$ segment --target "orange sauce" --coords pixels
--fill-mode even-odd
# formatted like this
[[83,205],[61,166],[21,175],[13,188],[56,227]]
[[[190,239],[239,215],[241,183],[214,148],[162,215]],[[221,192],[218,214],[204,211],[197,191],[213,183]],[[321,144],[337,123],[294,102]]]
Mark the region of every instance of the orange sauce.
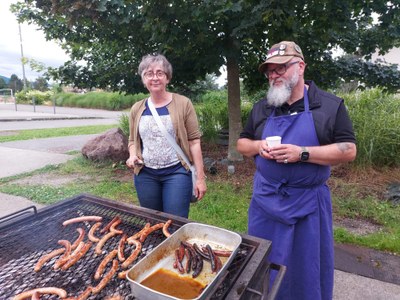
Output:
[[182,299],[192,299],[198,297],[204,289],[204,285],[190,277],[182,277],[175,273],[171,271],[164,269],[159,269],[139,283],[158,292],[170,295],[171,296]]

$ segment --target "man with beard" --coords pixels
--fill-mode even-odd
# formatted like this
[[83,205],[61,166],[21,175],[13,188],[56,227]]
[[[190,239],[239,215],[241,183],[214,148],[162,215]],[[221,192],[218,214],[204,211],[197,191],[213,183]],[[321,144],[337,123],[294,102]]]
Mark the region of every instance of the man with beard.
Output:
[[[342,99],[319,89],[313,81],[304,81],[304,74],[306,65],[303,54],[299,46],[293,42],[283,41],[272,46],[268,52],[266,61],[260,65],[259,70],[267,77],[270,86],[266,97],[255,104],[250,114],[246,125],[237,143],[237,150],[245,156],[254,157],[256,166],[253,193],[248,214],[248,230],[249,234],[272,241],[272,248],[268,260],[287,267],[286,273],[280,287],[277,299],[332,299],[334,266],[332,216],[332,208],[330,192],[326,182],[330,175],[330,166],[354,160],[356,155],[355,138],[351,122]],[[265,138],[269,136],[281,136],[282,144],[273,147],[268,145]],[[272,283],[276,274],[272,274],[271,279]]]

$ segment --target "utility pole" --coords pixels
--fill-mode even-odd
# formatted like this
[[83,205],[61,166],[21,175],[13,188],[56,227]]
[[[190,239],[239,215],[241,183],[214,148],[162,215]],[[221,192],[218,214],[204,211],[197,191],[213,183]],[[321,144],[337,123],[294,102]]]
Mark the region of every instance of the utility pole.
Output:
[[20,40],[21,58],[23,74],[23,82],[24,90],[26,90],[27,86],[27,84],[25,72],[25,59],[23,53],[23,46],[22,39],[21,28],[20,23],[18,23],[19,29]]

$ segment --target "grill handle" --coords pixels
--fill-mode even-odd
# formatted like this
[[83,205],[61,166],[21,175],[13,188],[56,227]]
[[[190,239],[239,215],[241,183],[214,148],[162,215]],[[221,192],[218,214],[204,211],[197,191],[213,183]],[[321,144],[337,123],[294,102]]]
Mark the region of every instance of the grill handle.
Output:
[[33,214],[37,214],[37,210],[36,206],[30,206],[15,212],[7,215],[0,218],[0,223],[3,223],[11,220],[12,219],[17,218],[21,216],[29,213],[28,209],[29,210],[33,209]]
[[[261,287],[261,291],[256,290],[251,288],[247,288],[246,291],[257,295],[260,297],[259,300],[273,300],[275,299],[280,287],[281,283],[286,272],[286,266],[272,263],[271,262],[267,268],[266,267],[265,273],[263,277],[264,279],[263,283]],[[274,270],[278,271],[278,272],[272,285],[269,290],[270,270]]]

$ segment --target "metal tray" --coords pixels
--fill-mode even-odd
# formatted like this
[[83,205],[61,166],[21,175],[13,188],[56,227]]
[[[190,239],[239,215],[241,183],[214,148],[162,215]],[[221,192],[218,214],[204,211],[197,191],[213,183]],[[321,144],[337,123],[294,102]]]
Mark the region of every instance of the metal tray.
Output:
[[127,276],[130,283],[132,294],[138,299],[161,300],[180,299],[170,295],[159,292],[140,284],[144,279],[161,268],[171,271],[182,277],[191,277],[191,274],[180,274],[177,270],[173,268],[173,263],[175,258],[174,253],[179,246],[181,241],[186,241],[190,243],[196,243],[200,245],[208,244],[214,249],[229,250],[233,252],[228,258],[221,258],[223,266],[216,274],[211,271],[210,263],[205,261],[203,270],[195,280],[205,286],[201,294],[196,298],[191,299],[198,300],[204,299],[209,295],[219,278],[221,278],[237,252],[242,239],[239,234],[220,228],[208,225],[196,223],[189,223],[184,225],[158,246],[144,258],[131,268]]

